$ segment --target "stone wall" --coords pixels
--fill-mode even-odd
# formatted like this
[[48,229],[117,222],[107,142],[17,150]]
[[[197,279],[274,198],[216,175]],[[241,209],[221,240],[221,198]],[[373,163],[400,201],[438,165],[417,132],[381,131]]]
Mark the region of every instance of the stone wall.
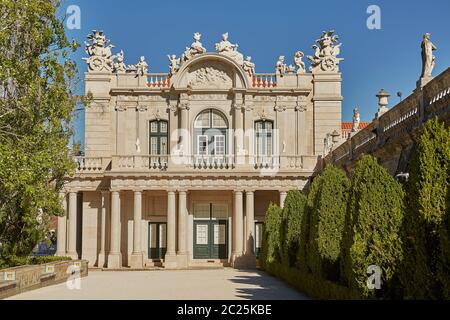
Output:
[[69,266],[79,267],[81,277],[86,277],[88,274],[88,262],[84,260],[80,261],[64,261],[49,263],[41,265],[29,266],[23,266],[5,269],[0,270],[0,299],[2,299],[28,291],[64,282],[71,276]]

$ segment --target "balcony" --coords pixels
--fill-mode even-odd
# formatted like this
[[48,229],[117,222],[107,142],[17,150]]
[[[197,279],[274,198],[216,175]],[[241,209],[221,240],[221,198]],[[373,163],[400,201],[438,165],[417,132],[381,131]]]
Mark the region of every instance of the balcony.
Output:
[[267,173],[294,173],[303,171],[308,172],[313,171],[317,162],[317,156],[298,156],[292,155],[284,156],[245,156],[225,155],[221,156],[207,155],[190,155],[186,156],[178,155],[150,155],[146,156],[136,155],[118,155],[110,157],[76,157],[77,168],[75,173],[80,174],[119,173],[181,173],[212,172]]

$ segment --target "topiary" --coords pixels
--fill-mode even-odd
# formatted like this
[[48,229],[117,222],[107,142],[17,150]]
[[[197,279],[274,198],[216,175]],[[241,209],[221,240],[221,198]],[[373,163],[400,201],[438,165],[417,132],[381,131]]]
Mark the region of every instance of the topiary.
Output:
[[[358,291],[362,298],[373,297],[391,297],[401,260],[403,255],[400,231],[403,219],[403,201],[404,193],[400,184],[371,156],[363,156],[357,165],[352,181],[348,208],[346,218],[342,248],[341,272],[344,280],[351,290]],[[368,277],[368,268],[372,265],[378,266],[381,271],[381,290],[369,290],[367,283]]]
[[306,208],[307,198],[303,193],[297,190],[294,190],[289,192],[286,198],[282,212],[281,227],[280,235],[281,237],[281,259],[282,263],[290,267],[295,266],[297,261],[297,253],[300,247],[301,227],[303,216]]
[[449,220],[450,200],[449,176],[450,170],[450,131],[436,119],[426,122],[413,152],[410,167],[410,177],[406,187],[407,192],[406,203],[406,215],[402,233],[404,242],[405,259],[402,264],[402,271],[400,279],[403,286],[405,298],[422,299],[438,299],[446,295],[449,299],[450,287],[450,273]]
[[267,267],[267,265],[276,262],[280,262],[280,250],[281,246],[280,237],[281,213],[281,208],[275,204],[271,203],[268,209],[266,214],[266,218],[263,232],[261,254],[262,265]]
[[[309,241],[307,257],[308,265],[312,273],[320,278],[335,281],[339,279],[339,265],[341,253],[341,247],[350,182],[343,171],[333,166],[327,166],[321,177],[317,178],[313,183],[312,190],[319,190],[310,203],[311,207],[309,207],[310,217]],[[317,188],[314,188],[314,184],[321,185]]]

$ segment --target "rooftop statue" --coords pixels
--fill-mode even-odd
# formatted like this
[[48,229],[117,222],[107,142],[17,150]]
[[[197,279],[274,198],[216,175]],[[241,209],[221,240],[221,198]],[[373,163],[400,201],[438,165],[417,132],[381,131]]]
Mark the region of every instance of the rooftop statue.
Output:
[[285,58],[284,56],[280,56],[276,64],[276,75],[281,76],[282,76],[286,73],[287,69],[287,65],[285,63]]
[[117,60],[115,64],[114,62],[114,72],[119,73],[125,73],[127,70],[127,68],[124,62],[124,53],[122,49],[120,52],[120,53],[117,54],[116,59]]
[[82,58],[87,62],[88,68],[88,72],[110,72],[113,70],[113,66],[115,57],[112,52],[113,45],[109,44],[109,40],[107,40],[105,35],[103,31],[92,30],[92,34],[87,36],[88,41],[85,42],[86,48],[86,52],[89,56],[89,58]]
[[224,33],[223,35],[222,33],[222,41],[219,43],[215,44],[215,46],[216,52],[230,57],[235,60],[238,64],[242,66],[244,62],[244,59],[242,54],[237,51],[238,45],[239,44],[233,44],[228,41],[228,33]]
[[297,67],[297,74],[302,74],[306,72],[305,65],[305,64],[303,61],[304,53],[301,51],[297,51],[294,56],[294,63]]
[[201,54],[206,53],[206,49],[203,47],[201,41],[200,43],[201,38],[201,34],[197,32],[194,35],[194,42],[192,43],[190,48],[186,47],[186,50],[182,56],[181,61],[183,62],[187,61],[197,55]]
[[168,55],[168,60],[169,58],[170,64],[169,66],[170,70],[169,75],[172,76],[177,73],[180,67],[181,61],[181,59],[176,57],[176,55],[172,54],[174,55]]
[[144,56],[141,56],[139,61],[137,65],[136,64],[136,68],[138,75],[143,76],[145,76],[147,74],[148,70],[148,65],[146,61]]
[[354,112],[353,117],[353,123],[352,132],[357,132],[359,129],[360,121],[360,117],[359,108],[357,107],[352,111]]
[[437,47],[431,42],[430,37],[430,33],[425,33],[423,37],[423,40],[421,45],[422,51],[422,71],[421,78],[431,78],[433,69],[434,69],[436,58],[433,54],[433,51],[437,50]]
[[329,31],[323,31],[321,39],[316,40],[316,43],[320,46],[314,45],[312,47],[315,52],[314,56],[308,56],[308,58],[311,63],[311,71],[339,72],[339,63],[344,59],[336,57],[340,54],[341,43],[338,44],[339,37],[337,35],[333,35],[335,30]]
[[253,59],[249,56],[248,55],[243,63],[243,68],[245,72],[249,77],[253,77],[253,76],[255,73],[255,64],[251,62],[251,59]]

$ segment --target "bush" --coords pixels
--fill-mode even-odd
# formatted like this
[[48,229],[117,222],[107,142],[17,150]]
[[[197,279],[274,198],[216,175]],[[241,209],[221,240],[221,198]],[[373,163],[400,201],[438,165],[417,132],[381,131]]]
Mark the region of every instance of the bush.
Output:
[[450,262],[449,231],[450,189],[449,185],[450,169],[450,131],[436,120],[430,120],[424,125],[424,129],[415,147],[411,161],[410,178],[407,184],[406,215],[402,233],[404,240],[405,259],[402,266],[401,282],[404,288],[404,298],[423,299],[438,299],[444,296],[450,299]]
[[297,262],[297,254],[300,247],[301,227],[303,216],[305,212],[307,200],[306,196],[301,192],[297,190],[289,192],[286,198],[283,210],[282,209],[281,229],[280,233],[281,239],[281,255],[282,253],[281,261],[285,264],[291,267],[295,266]]
[[49,256],[37,256],[21,257],[13,256],[15,257],[11,257],[8,261],[3,260],[0,260],[0,269],[10,268],[15,267],[29,265],[37,265],[55,262],[72,260],[72,258],[71,257]]
[[311,201],[309,202],[310,222],[309,242],[307,256],[308,265],[312,273],[321,278],[335,281],[339,280],[339,274],[341,247],[350,182],[343,171],[333,166],[328,166],[320,177],[317,177],[313,183]]
[[[402,186],[371,156],[363,156],[358,163],[353,177],[345,225],[345,231],[343,239],[342,266],[343,279],[348,285],[350,289],[358,291],[362,297],[375,297],[375,292],[378,297],[390,297],[398,274],[398,267],[402,257],[402,244],[400,236],[400,231],[403,219],[403,193]],[[367,268],[372,265],[377,265],[381,270],[381,277],[382,285],[381,290],[369,291],[367,284]]]
[[280,254],[281,245],[280,240],[281,210],[282,211],[280,207],[272,203],[271,203],[266,214],[266,220],[263,233],[261,248],[261,260],[263,266],[280,260],[281,255]]

